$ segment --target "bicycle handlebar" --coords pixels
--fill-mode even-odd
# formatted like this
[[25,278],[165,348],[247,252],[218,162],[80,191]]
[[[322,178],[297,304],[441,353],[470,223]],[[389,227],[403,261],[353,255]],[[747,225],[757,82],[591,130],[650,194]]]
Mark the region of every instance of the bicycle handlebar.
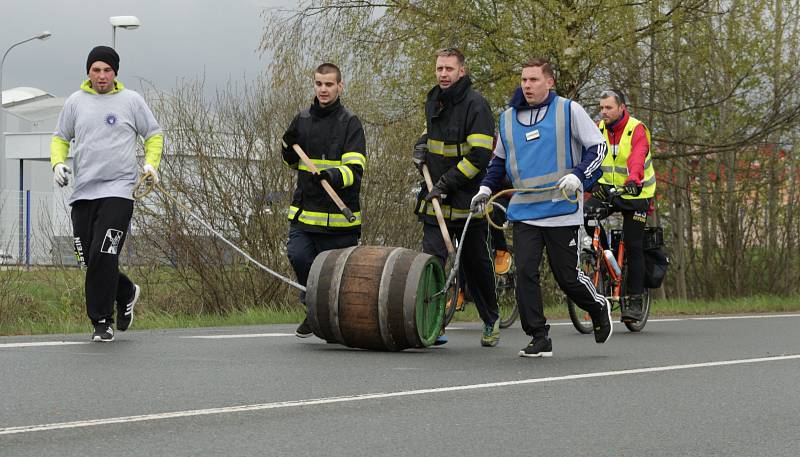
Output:
[[601,206],[592,208],[590,209],[584,206],[584,219],[588,219],[597,221],[608,216],[608,214],[603,214],[603,212],[609,210],[613,206],[612,201],[614,197],[630,194],[625,188],[611,187],[608,192],[608,195],[606,199],[594,199],[599,202]]

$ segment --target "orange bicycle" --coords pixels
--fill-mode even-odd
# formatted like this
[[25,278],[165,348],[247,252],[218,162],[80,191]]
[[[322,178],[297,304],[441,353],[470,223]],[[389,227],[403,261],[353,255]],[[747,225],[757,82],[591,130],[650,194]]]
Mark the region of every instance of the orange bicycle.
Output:
[[[611,203],[605,201],[593,211],[587,208],[585,214],[586,226],[594,228],[592,235],[579,236],[581,243],[580,266],[585,275],[589,277],[598,293],[606,297],[612,307],[612,312],[621,312],[626,304],[627,263],[625,253],[625,244],[621,229],[606,231],[600,221],[609,215]],[[592,321],[587,312],[581,309],[567,297],[568,312],[573,325],[580,333],[589,334],[593,332]],[[645,288],[642,297],[642,319],[638,321],[622,321],[630,332],[639,332],[646,326],[652,303],[652,299],[649,288]],[[663,245],[663,233],[659,227],[646,227],[645,232],[645,245]],[[619,190],[611,189],[611,195],[623,195]],[[604,232],[606,234],[605,239],[601,239]]]

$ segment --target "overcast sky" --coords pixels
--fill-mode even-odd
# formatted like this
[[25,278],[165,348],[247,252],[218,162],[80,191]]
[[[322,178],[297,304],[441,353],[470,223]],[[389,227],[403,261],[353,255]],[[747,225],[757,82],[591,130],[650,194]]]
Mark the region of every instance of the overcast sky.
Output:
[[93,2],[82,0],[0,0],[0,55],[13,44],[47,30],[54,35],[45,41],[34,40],[16,47],[8,54],[3,67],[3,89],[23,86],[35,87],[60,96],[66,96],[75,91],[86,76],[85,66],[88,53],[94,45],[111,45],[112,31],[108,18],[112,16],[129,15],[138,16],[142,27],[131,31],[117,28],[116,48],[121,58],[118,79],[133,90],[142,90],[141,78],[152,82],[157,88],[165,90],[174,87],[182,78],[197,79],[205,75],[207,94],[213,93],[213,86],[224,85],[229,79],[240,81],[244,78],[251,80],[259,74],[265,63],[257,50],[263,30],[262,11],[267,8],[294,8],[297,2],[291,0],[131,0],[123,2]]

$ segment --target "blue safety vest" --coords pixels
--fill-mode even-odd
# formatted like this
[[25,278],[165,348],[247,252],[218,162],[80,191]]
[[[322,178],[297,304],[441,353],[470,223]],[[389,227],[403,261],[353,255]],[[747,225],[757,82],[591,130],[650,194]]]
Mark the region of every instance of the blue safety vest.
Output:
[[[517,118],[517,109],[512,107],[501,114],[499,123],[500,137],[506,152],[506,173],[511,179],[514,188],[537,188],[554,186],[559,179],[572,171],[579,157],[574,157],[571,143],[570,114],[570,100],[557,96],[550,102],[544,119],[533,125],[522,125]],[[574,213],[578,210],[578,204],[567,201],[559,189],[540,192],[516,192],[511,199],[507,212],[508,219],[512,221],[533,220]]]

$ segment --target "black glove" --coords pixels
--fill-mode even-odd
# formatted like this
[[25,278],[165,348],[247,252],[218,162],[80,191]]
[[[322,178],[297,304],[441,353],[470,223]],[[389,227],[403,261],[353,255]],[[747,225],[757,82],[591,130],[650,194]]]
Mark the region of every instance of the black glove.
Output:
[[642,187],[638,185],[633,179],[626,181],[623,187],[624,187],[625,191],[630,195],[636,196],[640,195],[641,191],[642,191]]
[[321,170],[317,173],[312,174],[312,179],[317,186],[322,186],[321,181],[324,180],[331,184],[334,182],[332,178],[331,170],[325,169],[326,170]]
[[431,202],[436,197],[440,202],[447,198],[447,190],[446,186],[442,180],[440,179],[433,187],[431,191],[425,196],[426,201]]
[[603,201],[607,201],[608,197],[608,193],[605,187],[602,184],[598,183],[592,188],[591,194],[592,192],[592,197],[598,200]]
[[420,143],[415,145],[412,155],[412,161],[414,165],[421,174],[422,171],[422,166],[426,163],[428,148],[426,143]]
[[284,148],[291,150],[293,150],[292,145],[299,144],[300,136],[298,130],[288,129],[284,134],[282,138]]

